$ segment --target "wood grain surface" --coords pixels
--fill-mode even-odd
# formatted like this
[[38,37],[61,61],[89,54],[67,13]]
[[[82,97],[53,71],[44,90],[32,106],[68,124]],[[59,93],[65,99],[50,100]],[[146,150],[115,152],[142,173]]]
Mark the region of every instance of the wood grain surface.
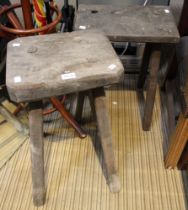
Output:
[[146,7],[135,5],[123,7],[111,5],[92,5],[80,4],[76,17],[75,25],[75,29],[80,30],[84,25],[86,29],[98,29],[104,32],[108,36],[111,41],[123,41],[142,42],[165,43],[174,43],[178,42],[179,38],[179,34],[172,14],[169,6],[146,6]]
[[103,35],[98,32],[90,31],[76,31],[78,32],[64,33],[20,38],[8,43],[6,84],[12,100],[17,102],[35,100],[64,94],[93,88],[119,82],[124,69],[119,59],[113,49],[108,39]]

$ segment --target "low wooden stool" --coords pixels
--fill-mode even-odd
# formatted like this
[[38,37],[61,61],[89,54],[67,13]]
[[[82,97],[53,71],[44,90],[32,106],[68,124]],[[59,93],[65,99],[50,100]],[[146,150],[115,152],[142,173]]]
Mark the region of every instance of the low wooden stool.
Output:
[[[178,164],[179,161],[188,142],[188,37],[181,37],[180,42],[177,46],[176,55],[177,53],[178,71],[178,92],[180,96],[181,108],[181,113],[178,120],[176,127],[173,128],[171,124],[170,128],[171,127],[170,145],[165,158],[165,167],[168,168],[174,168],[179,165]],[[182,163],[187,161],[187,154],[184,154],[185,157],[181,159],[181,166],[185,165]],[[173,114],[175,114],[168,111],[168,118],[171,119]],[[172,104],[167,107],[169,111],[173,105],[172,106],[173,102],[171,99],[172,103]],[[169,81],[165,82],[169,84]],[[169,93],[172,94],[174,93]]]
[[134,5],[124,8],[112,5],[88,5],[80,4],[76,16],[75,26],[75,30],[93,29],[93,28],[101,30],[108,37],[110,41],[123,42],[141,42],[146,43],[145,56],[142,65],[140,76],[138,82],[138,88],[141,89],[143,88],[148,68],[148,64],[150,66],[149,77],[149,83],[147,89],[147,93],[144,112],[143,125],[143,129],[147,131],[150,129],[151,122],[155,96],[156,92],[157,82],[157,77],[159,68],[161,53],[161,44],[165,45],[169,48],[169,44],[173,49],[175,43],[179,42],[179,34],[172,14],[168,6],[140,6]]
[[26,37],[16,39],[8,44],[7,61],[7,70],[6,81],[9,94],[12,100],[16,102],[29,102],[30,106],[29,118],[30,132],[30,142],[32,166],[33,194],[34,205],[43,205],[45,198],[44,171],[43,142],[42,100],[42,99],[74,92],[89,90],[93,93],[94,105],[96,111],[97,123],[105,161],[107,169],[108,182],[111,192],[118,192],[120,189],[120,185],[116,170],[113,151],[111,130],[106,106],[104,90],[103,86],[118,82],[122,77],[123,71],[123,67],[107,38],[99,33],[95,33],[92,31],[79,31],[71,33]]

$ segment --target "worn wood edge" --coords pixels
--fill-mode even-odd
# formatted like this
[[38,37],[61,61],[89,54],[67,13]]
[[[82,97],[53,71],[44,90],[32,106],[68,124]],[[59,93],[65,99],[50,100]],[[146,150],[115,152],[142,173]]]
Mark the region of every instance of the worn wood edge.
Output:
[[[7,89],[10,97],[12,101],[19,103],[23,102],[27,102],[36,101],[49,98],[52,96],[59,96],[63,94],[67,94],[77,92],[88,90],[88,87],[79,87],[75,84],[82,83],[85,81],[87,81],[87,78],[82,79],[84,80],[75,81],[71,80],[69,85],[66,84],[66,90],[63,84],[62,85],[60,88],[56,89],[55,90],[52,86],[51,88],[51,92],[49,95],[49,91],[50,87],[49,86],[46,90],[42,85],[39,89],[39,87],[27,88],[24,84],[23,88],[21,85],[19,88],[14,86],[13,87],[11,83],[7,83]],[[124,72],[123,64],[122,67],[116,74],[112,75],[111,73],[110,78],[108,74],[106,74],[106,81],[103,81],[103,86],[120,83],[119,82],[124,79],[123,78],[122,76]],[[97,78],[91,82],[90,83],[90,89],[93,89],[98,87],[98,80],[100,79],[101,75]],[[32,91],[32,92],[43,91],[43,97],[40,96],[40,97],[33,96],[33,97],[28,96],[28,93]],[[23,89],[24,90],[24,94],[23,95],[23,91],[21,95],[19,95],[19,90]]]
[[117,174],[113,174],[108,178],[108,182],[109,188],[112,193],[116,193],[120,192],[121,188],[120,179],[119,181],[119,176]]
[[43,206],[45,202],[46,193],[44,189],[40,188],[42,189],[36,189],[38,190],[34,189],[33,190],[33,194],[32,192],[33,198],[33,202],[35,206]]
[[[159,37],[155,36],[155,40],[151,40],[150,38],[141,38],[140,36],[136,36],[135,34],[134,38],[128,37],[125,38],[124,36],[120,35],[113,36],[111,35],[107,35],[110,41],[116,42],[125,42],[125,41],[129,42],[133,42],[142,43],[140,42],[147,43],[168,43],[165,41],[161,40],[161,39],[160,35]],[[103,10],[105,8],[103,7],[113,8],[113,5],[91,4],[79,4],[79,6],[75,16],[74,26],[74,30],[77,31],[83,30],[79,28],[76,24],[78,17],[79,13],[82,12],[84,11],[82,10],[95,10],[95,9],[99,10]],[[165,37],[171,40],[167,40],[169,44],[178,43],[180,39],[180,34],[179,36],[178,28],[176,31],[177,35],[176,37],[174,36],[169,35]],[[155,8],[167,9],[171,11],[171,15],[173,19],[173,15],[170,7],[169,6],[153,5],[146,6],[150,8],[156,7]],[[135,7],[135,12],[137,7],[143,7],[139,5],[129,5],[125,8],[132,7],[130,8]],[[87,28],[87,30],[100,30],[99,28],[95,29],[96,28]],[[118,6],[116,6],[115,9],[122,9],[122,7]],[[139,41],[135,40],[135,39],[139,38]],[[100,31],[103,33],[104,33],[102,30]]]

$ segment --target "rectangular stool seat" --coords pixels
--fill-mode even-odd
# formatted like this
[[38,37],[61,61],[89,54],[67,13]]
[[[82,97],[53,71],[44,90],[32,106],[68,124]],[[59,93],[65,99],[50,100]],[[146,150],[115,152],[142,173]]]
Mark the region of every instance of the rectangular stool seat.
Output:
[[97,32],[89,31],[79,31],[71,33],[57,34],[18,38],[8,43],[6,82],[9,94],[12,100],[16,102],[32,101],[73,92],[85,90],[103,86],[106,85],[119,82],[124,69],[120,61],[107,38],[103,35]]
[[92,29],[99,29],[105,33],[111,41],[126,41],[137,42],[168,43],[174,43],[178,42],[179,36],[176,25],[175,24],[174,19],[169,7],[165,6],[145,6],[147,7],[137,5],[127,6],[123,8],[119,6],[109,5],[88,5],[80,4],[78,10],[76,17],[75,26],[75,30]]

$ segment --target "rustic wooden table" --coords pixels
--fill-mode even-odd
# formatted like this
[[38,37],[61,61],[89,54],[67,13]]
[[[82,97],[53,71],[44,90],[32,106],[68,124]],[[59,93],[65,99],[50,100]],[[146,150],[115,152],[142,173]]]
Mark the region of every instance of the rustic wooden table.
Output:
[[119,180],[116,171],[112,142],[112,138],[110,124],[106,108],[105,95],[103,87],[105,85],[119,82],[124,70],[122,65],[119,59],[115,53],[108,39],[100,33],[96,33],[83,31],[63,34],[56,34],[18,38],[8,43],[7,58],[7,68],[6,83],[11,99],[16,102],[23,102],[28,101],[30,104],[29,121],[30,129],[30,142],[32,162],[33,196],[35,205],[43,205],[45,197],[44,172],[43,147],[42,105],[42,99],[69,93],[89,90],[92,97],[92,105],[95,111],[98,128],[107,169],[108,183],[111,191],[116,192],[120,190]]
[[[179,34],[171,12],[169,7],[165,6],[146,6],[148,7],[140,6],[128,6],[124,8],[112,5],[88,5],[80,4],[76,15],[75,26],[75,30],[96,29],[100,30],[112,41],[137,42],[141,42],[146,43],[144,57],[140,74],[138,81],[138,88],[142,89],[144,84],[148,68],[148,64],[150,66],[149,77],[149,82],[147,88],[147,95],[145,105],[143,123],[143,130],[149,130],[151,122],[155,96],[157,84],[157,77],[160,64],[161,52],[161,46],[171,48],[173,52],[173,47],[179,40]],[[174,53],[169,53],[166,59],[170,59]]]

